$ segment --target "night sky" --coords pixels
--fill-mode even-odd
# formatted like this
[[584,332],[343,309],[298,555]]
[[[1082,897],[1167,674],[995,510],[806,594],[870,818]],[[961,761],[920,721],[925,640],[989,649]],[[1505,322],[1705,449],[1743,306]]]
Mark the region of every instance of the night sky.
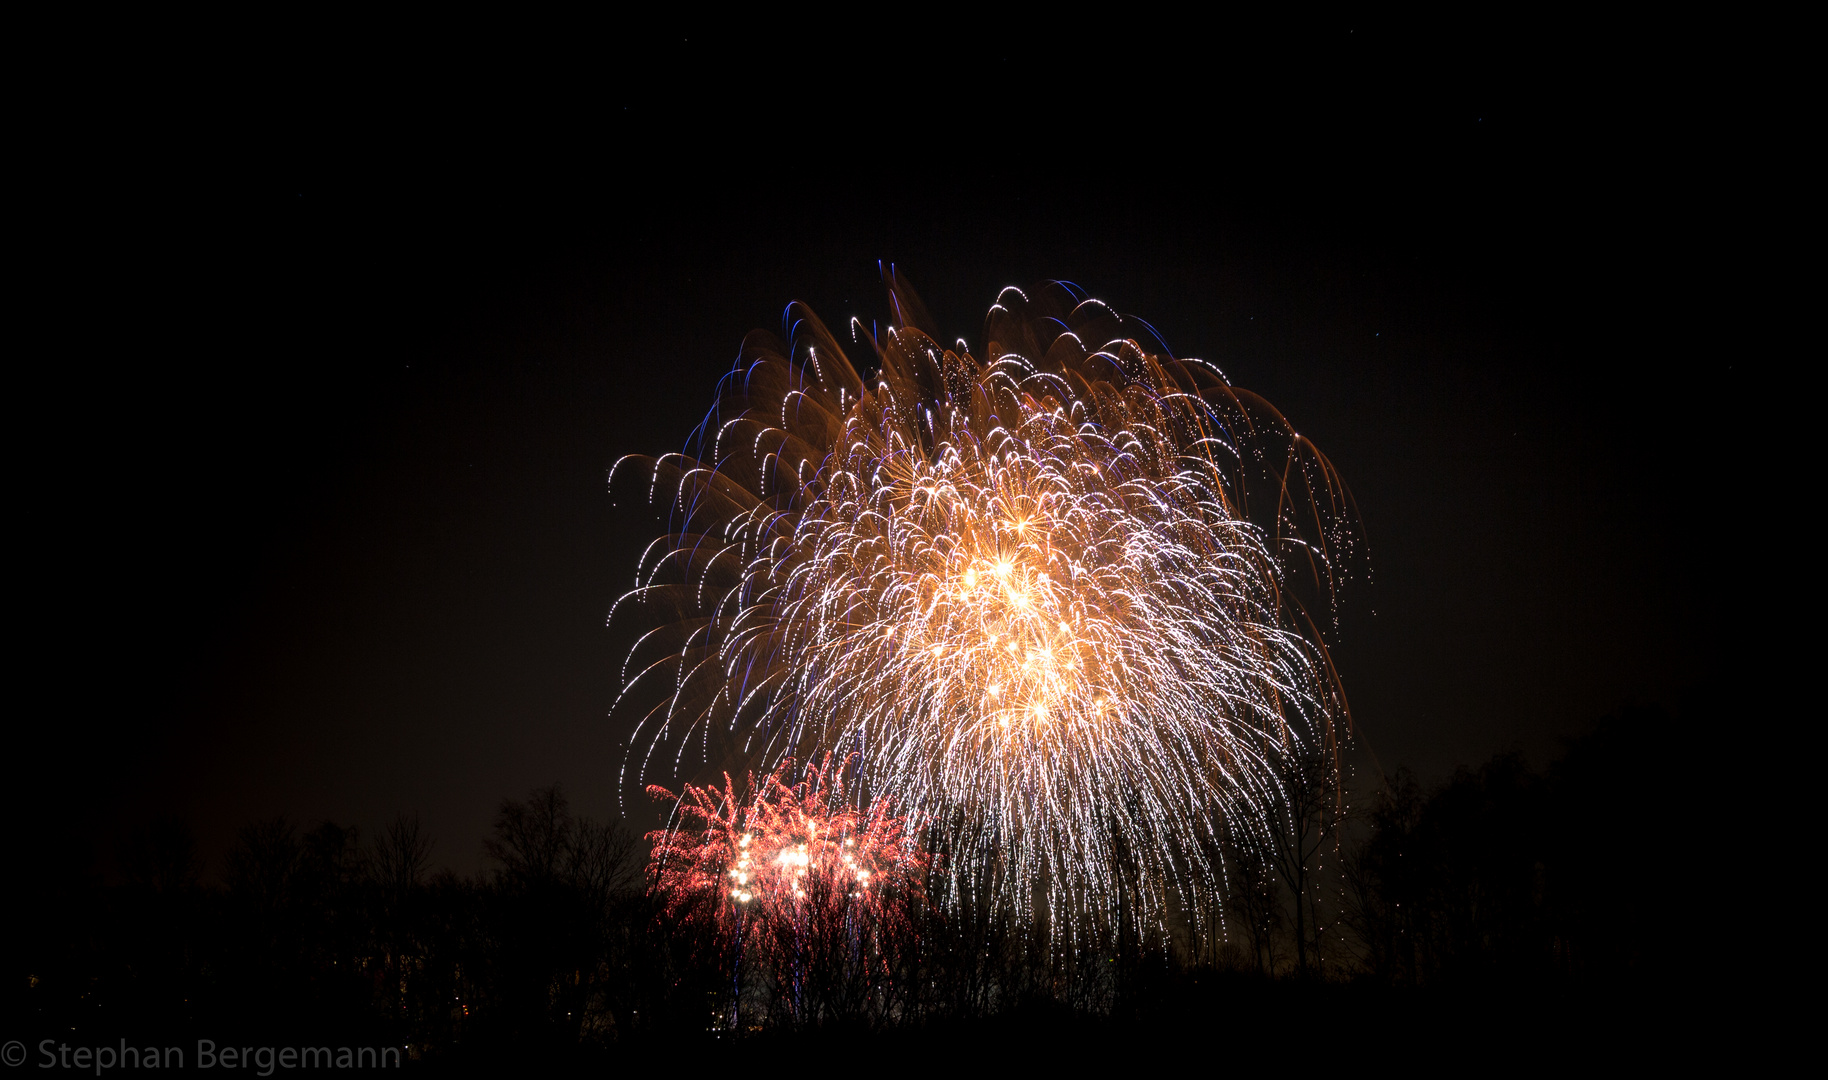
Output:
[[464,872],[482,866],[481,841],[500,799],[559,781],[587,814],[617,814],[617,776],[630,718],[609,716],[625,642],[603,626],[656,522],[646,507],[612,504],[604,478],[618,456],[680,449],[748,333],[801,299],[832,325],[887,316],[877,259],[905,271],[948,336],[981,343],[983,313],[1001,287],[1061,278],[1152,324],[1177,354],[1206,358],[1280,408],[1335,463],[1359,503],[1371,561],[1346,588],[1334,652],[1355,715],[1362,760],[1435,778],[1514,746],[1539,764],[1602,715],[1632,702],[1675,704],[1722,674],[1726,607],[1708,509],[1742,482],[1708,438],[1744,375],[1695,292],[1720,238],[1694,163],[1726,145],[1726,124],[1700,94],[1676,95],[1609,46],[1526,61],[1470,49],[1449,64],[1394,36],[1336,32],[1297,41],[1284,62],[1241,67],[1242,46],[1198,59],[1073,65],[1021,44],[918,72],[917,54],[782,76],[740,41],[658,35],[613,70],[509,88],[510,76],[453,60],[420,79],[316,75],[248,94],[203,80],[170,100],[119,102],[48,173],[37,221],[49,238],[25,302],[48,327],[11,395],[26,563],[15,671],[37,704],[13,706],[10,794],[42,835],[79,837],[98,855],[150,813],[184,815],[213,859],[247,821],[276,814],[381,827],[398,812],[418,813],[439,842],[434,858]]

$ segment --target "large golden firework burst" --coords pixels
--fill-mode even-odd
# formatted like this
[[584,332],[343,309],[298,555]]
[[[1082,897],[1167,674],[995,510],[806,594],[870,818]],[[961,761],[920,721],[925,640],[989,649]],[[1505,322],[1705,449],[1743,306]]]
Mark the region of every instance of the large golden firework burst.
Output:
[[654,627],[631,652],[623,696],[647,709],[631,747],[637,782],[663,767],[678,772],[689,747],[721,767],[764,769],[833,752],[855,764],[854,792],[891,794],[904,812],[942,832],[959,883],[1058,927],[1110,927],[1119,918],[1157,927],[1170,909],[1203,910],[1220,836],[1241,834],[1279,804],[1281,767],[1291,755],[1331,754],[1347,711],[1311,609],[1332,606],[1353,539],[1349,497],[1326,459],[1263,400],[1231,386],[1214,366],[1172,358],[1148,329],[1062,283],[1004,292],[988,315],[983,356],[940,345],[915,294],[892,270],[885,275],[897,318],[879,339],[852,325],[874,362],[867,378],[809,310],[788,309],[789,342],[753,333],[691,453],[620,462],[611,484],[637,479],[669,507],[677,529],[655,544],[612,618],[637,617]]

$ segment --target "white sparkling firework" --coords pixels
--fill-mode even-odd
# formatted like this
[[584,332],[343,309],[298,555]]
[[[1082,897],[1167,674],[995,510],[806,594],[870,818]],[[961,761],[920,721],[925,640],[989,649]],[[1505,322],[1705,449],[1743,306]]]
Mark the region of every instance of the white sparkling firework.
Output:
[[1030,296],[1007,289],[989,315],[985,358],[937,345],[911,289],[890,276],[898,322],[877,341],[856,327],[879,369],[866,380],[810,312],[790,308],[792,345],[755,333],[700,435],[701,453],[647,460],[640,476],[653,500],[668,502],[677,530],[652,547],[618,613],[657,625],[631,653],[624,697],[649,705],[630,754],[642,782],[693,747],[720,767],[770,768],[787,757],[851,756],[861,792],[879,792],[944,835],[958,883],[1057,928],[1110,930],[1118,918],[1158,928],[1169,910],[1203,911],[1221,835],[1237,835],[1279,804],[1278,765],[1292,754],[1331,754],[1346,707],[1302,593],[1330,608],[1352,539],[1349,498],[1326,460],[1262,400],[1230,386],[1215,368],[1145,348],[1130,331],[1144,328],[1059,283]]

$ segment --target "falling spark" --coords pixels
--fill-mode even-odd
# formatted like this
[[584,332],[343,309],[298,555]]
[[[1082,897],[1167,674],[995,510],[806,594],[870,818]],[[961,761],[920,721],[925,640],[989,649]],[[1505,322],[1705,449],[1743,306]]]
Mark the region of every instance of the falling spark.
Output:
[[810,311],[791,307],[792,344],[754,333],[701,433],[699,454],[639,460],[648,490],[669,504],[675,530],[644,557],[638,587],[617,604],[653,625],[624,668],[625,698],[653,701],[630,745],[638,778],[670,764],[682,771],[687,750],[772,771],[784,760],[853,754],[860,789],[892,797],[912,819],[947,824],[954,860],[989,866],[988,887],[1022,916],[1109,929],[1119,917],[1159,925],[1177,895],[1190,910],[1217,882],[1216,845],[1280,806],[1279,763],[1294,755],[1333,754],[1348,713],[1312,610],[1332,608],[1355,545],[1350,497],[1327,460],[1262,399],[1231,386],[1214,367],[1145,348],[1133,322],[1057,283],[1030,297],[1008,288],[989,313],[984,357],[938,346],[911,288],[887,274],[898,320],[877,340],[852,323],[876,363],[867,379]]

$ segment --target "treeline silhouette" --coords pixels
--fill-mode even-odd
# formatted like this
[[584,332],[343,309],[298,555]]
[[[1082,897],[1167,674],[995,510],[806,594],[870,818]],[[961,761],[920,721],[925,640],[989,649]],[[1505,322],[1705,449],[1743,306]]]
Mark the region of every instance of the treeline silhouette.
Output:
[[524,1061],[528,1054],[575,1059],[805,1037],[867,1038],[910,1029],[959,1040],[1024,1034],[1072,1043],[1124,1031],[1450,1031],[1599,1028],[1650,1012],[1698,975],[1685,922],[1671,762],[1694,718],[1644,708],[1611,716],[1541,772],[1510,752],[1428,788],[1401,772],[1362,795],[1336,790],[1323,767],[1287,777],[1291,806],[1250,849],[1228,848],[1223,904],[1151,939],[1132,935],[1096,946],[1051,940],[993,910],[935,903],[940,885],[905,899],[908,917],[887,953],[861,964],[841,956],[798,973],[791,992],[754,965],[734,978],[728,943],[671,919],[645,888],[646,843],[621,826],[577,816],[557,787],[502,802],[486,845],[491,868],[474,878],[431,869],[432,840],[408,817],[370,838],[330,821],[305,829],[283,819],[255,822],[240,833],[214,883],[207,883],[187,828],[158,820],[120,845],[116,885],[82,874],[30,880],[26,912],[9,949],[7,1013],[33,1036],[67,1041],[237,1039],[244,1042],[403,1046],[418,1064]]

